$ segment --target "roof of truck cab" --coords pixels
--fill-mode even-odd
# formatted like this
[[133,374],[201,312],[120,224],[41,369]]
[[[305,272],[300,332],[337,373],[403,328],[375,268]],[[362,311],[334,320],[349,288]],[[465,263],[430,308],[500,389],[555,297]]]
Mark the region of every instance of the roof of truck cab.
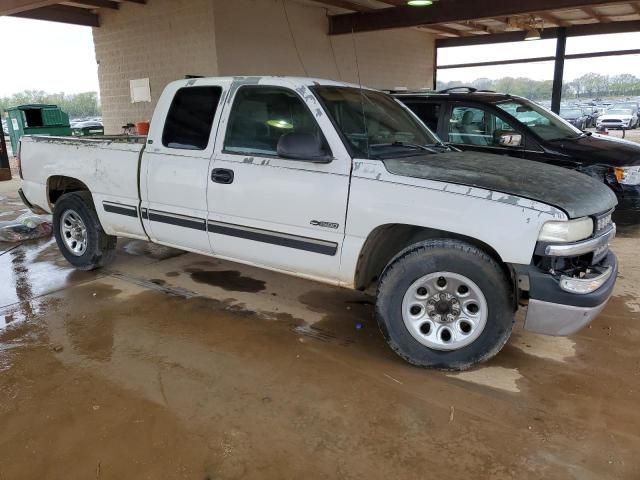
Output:
[[[263,76],[255,75],[257,76],[236,76],[214,77],[198,77],[178,80],[175,82],[190,86],[194,86],[203,81],[210,80],[221,80],[244,84],[264,84],[268,85],[277,81],[286,81],[295,84],[307,86],[338,86],[354,88],[360,88],[360,85],[344,82],[318,78],[308,77],[284,76],[271,76],[267,75]],[[370,88],[363,85],[362,88],[368,89]]]

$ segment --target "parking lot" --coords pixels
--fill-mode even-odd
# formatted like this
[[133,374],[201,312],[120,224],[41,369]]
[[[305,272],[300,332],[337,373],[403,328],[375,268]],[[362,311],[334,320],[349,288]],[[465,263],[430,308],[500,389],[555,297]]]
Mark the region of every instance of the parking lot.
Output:
[[[388,349],[374,322],[372,300],[361,294],[136,241],[119,241],[117,261],[106,270],[86,273],[70,269],[51,238],[10,249],[2,244],[0,263],[0,387],[0,478],[7,478],[420,478],[445,475],[454,478],[610,479],[639,478],[640,420],[638,416],[640,365],[636,349],[640,338],[640,261],[637,255],[638,229],[624,228],[612,246],[622,263],[614,298],[591,326],[572,338],[543,337],[523,332],[520,316],[514,337],[496,360],[459,375],[411,368]],[[24,210],[16,194],[17,181],[0,183],[0,220],[12,219]]]

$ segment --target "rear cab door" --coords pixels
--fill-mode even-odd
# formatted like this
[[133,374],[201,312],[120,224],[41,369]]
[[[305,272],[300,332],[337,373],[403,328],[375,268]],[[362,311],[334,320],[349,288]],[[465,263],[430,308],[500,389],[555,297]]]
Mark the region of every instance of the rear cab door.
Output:
[[167,86],[155,110],[145,152],[143,156],[140,179],[141,211],[144,226],[150,238],[155,242],[193,251],[210,254],[211,250],[206,227],[207,211],[207,190],[209,183],[210,161],[213,155],[217,130],[223,110],[224,100],[232,80],[207,78],[178,81]]
[[[247,77],[234,81],[226,102],[209,177],[208,204],[208,228],[214,255],[329,282],[337,282],[340,266],[340,252],[343,243],[351,167],[351,159],[329,118],[305,81],[301,79]],[[333,160],[327,163],[313,163],[304,159],[294,160],[278,156],[278,142],[285,135],[298,132],[319,135]]]

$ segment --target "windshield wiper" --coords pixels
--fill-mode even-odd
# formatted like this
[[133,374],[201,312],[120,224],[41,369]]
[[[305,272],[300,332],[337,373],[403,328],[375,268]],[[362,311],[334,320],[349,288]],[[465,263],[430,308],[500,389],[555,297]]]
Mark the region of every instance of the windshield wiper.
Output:
[[376,144],[370,145],[370,148],[387,147],[396,147],[409,148],[417,150],[427,151],[431,153],[437,154],[439,152],[428,146],[424,145],[410,143],[406,142],[397,141],[390,143]]

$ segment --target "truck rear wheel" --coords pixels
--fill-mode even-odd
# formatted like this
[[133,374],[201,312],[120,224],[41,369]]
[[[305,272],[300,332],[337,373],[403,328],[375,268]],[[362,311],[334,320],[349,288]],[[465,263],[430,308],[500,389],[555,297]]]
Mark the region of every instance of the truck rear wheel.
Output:
[[104,266],[111,261],[115,253],[117,237],[108,235],[104,232],[97,216],[91,196],[88,192],[74,192],[61,196],[56,202],[53,213],[53,223],[54,233],[58,247],[66,260],[76,268],[82,270],[93,270]]
[[476,247],[458,240],[443,239],[426,241],[409,247],[394,258],[384,271],[378,288],[376,308],[378,324],[389,345],[397,354],[410,363],[418,366],[450,370],[464,370],[493,357],[501,350],[511,335],[515,314],[512,299],[512,291],[504,271],[494,259]]

